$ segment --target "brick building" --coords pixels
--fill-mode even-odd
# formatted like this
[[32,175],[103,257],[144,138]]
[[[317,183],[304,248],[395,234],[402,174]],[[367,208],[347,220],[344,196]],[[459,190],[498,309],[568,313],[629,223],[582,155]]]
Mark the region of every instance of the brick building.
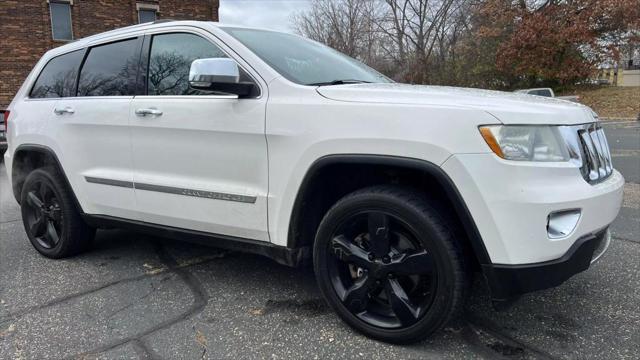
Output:
[[0,109],[4,109],[9,103],[27,75],[38,60],[49,49],[62,45],[67,42],[94,34],[130,25],[162,18],[218,21],[219,0],[45,0],[0,0]]

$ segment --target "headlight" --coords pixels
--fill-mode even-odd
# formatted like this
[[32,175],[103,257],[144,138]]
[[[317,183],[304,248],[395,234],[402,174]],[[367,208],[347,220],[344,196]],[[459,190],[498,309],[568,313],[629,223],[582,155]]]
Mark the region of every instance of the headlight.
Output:
[[557,126],[501,125],[492,125],[490,126],[482,126],[479,128],[483,137],[493,152],[500,157],[508,160],[523,161],[533,161],[550,162],[567,161],[571,158],[566,143]]

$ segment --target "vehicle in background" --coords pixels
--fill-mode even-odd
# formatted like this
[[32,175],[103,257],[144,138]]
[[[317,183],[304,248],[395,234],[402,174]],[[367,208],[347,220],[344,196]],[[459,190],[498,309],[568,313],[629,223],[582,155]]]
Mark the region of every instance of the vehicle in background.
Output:
[[586,79],[582,81],[577,82],[576,84],[579,85],[589,85],[606,86],[611,85],[610,80],[606,78],[602,78],[604,79]]
[[0,110],[0,163],[7,148],[6,133],[5,123],[6,125],[5,118],[5,112],[8,117],[8,112],[3,111],[5,110]]
[[564,96],[555,96],[555,94],[551,88],[534,88],[530,89],[520,89],[513,92],[520,93],[524,93],[530,95],[534,95],[538,96],[549,97],[575,102],[580,102],[580,98],[578,95]]

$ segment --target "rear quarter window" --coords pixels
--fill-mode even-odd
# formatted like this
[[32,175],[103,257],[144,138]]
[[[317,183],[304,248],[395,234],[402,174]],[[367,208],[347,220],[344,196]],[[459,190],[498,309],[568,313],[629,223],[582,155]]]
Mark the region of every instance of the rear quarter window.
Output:
[[52,59],[48,62],[40,73],[30,93],[30,98],[58,98],[75,96],[75,87],[78,70],[85,50],[78,50],[73,52],[58,56]]
[[139,63],[139,58],[141,42],[138,38],[134,38],[98,46],[90,48],[89,52],[80,72],[80,76],[78,88],[78,96],[127,96],[135,94],[136,80]]

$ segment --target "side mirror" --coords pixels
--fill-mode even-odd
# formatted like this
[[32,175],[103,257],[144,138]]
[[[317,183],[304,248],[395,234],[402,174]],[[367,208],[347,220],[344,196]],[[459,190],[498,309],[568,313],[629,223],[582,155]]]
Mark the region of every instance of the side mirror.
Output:
[[255,84],[248,82],[240,82],[240,70],[235,61],[229,58],[206,58],[204,59],[198,59],[193,61],[190,67],[189,78],[189,84],[192,89],[203,90],[234,94],[242,98],[254,94]]

